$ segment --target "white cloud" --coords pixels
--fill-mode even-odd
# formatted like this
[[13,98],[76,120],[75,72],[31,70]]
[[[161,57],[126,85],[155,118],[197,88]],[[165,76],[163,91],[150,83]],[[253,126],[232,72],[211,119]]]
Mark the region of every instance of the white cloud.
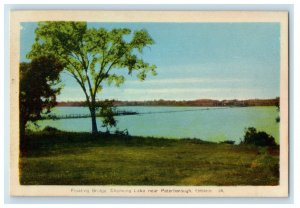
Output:
[[[107,99],[130,100],[149,100],[160,99],[183,100],[191,100],[203,98],[218,99],[237,99],[260,98],[272,97],[267,89],[241,87],[225,86],[226,84],[222,84],[217,87],[209,87],[212,85],[205,85],[205,87],[196,87],[191,83],[210,82],[214,83],[219,82],[221,83],[226,82],[228,83],[233,82],[243,82],[250,81],[247,79],[232,79],[228,78],[224,79],[196,78],[180,78],[172,79],[168,78],[167,79],[147,80],[146,82],[151,83],[146,87],[141,85],[139,81],[133,80],[128,82],[137,83],[119,88],[115,87],[105,87],[102,92],[97,95],[97,99]],[[75,100],[85,100],[84,94],[79,87],[66,87],[62,91],[62,95],[58,96],[58,101]]]
[[149,94],[173,94],[192,93],[200,93],[198,94],[212,92],[217,93],[246,93],[254,91],[254,90],[249,89],[233,88],[205,88],[201,89],[195,88],[170,88],[148,89],[142,89],[126,88],[128,89],[124,89],[124,93],[135,94],[141,94],[141,95],[146,93]]
[[222,83],[237,82],[241,82],[250,81],[247,79],[232,79],[208,78],[179,78],[171,79],[173,78],[170,78],[166,79],[153,79],[147,80],[144,82],[143,82],[136,80],[128,81],[125,83],[130,84],[139,84],[143,83],[152,84],[180,84],[187,83],[185,84],[194,83],[217,83],[215,82]]
[[[132,88],[119,89],[121,88],[104,88],[102,92],[97,95],[98,99],[107,99],[130,100],[152,100],[159,99],[182,100],[193,100],[202,98],[217,99],[219,100],[224,99],[237,99],[260,98],[265,98],[268,93],[263,90],[258,89],[240,88],[178,88],[160,88],[150,89],[140,88],[136,88],[130,87]],[[58,101],[64,101],[85,100],[83,92],[78,88],[66,88],[60,97],[59,95]],[[268,96],[268,98],[272,96]]]

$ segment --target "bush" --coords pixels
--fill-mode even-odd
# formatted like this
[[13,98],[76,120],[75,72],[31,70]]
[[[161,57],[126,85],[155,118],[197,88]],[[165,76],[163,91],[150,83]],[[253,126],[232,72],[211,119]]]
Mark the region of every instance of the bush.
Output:
[[50,126],[46,126],[43,130],[43,131],[48,132],[58,132],[61,131],[56,128]]
[[241,142],[241,144],[250,144],[258,146],[275,146],[277,145],[275,141],[274,137],[266,133],[267,132],[257,131],[254,127],[250,127],[245,130],[245,133],[244,138]]
[[106,127],[107,132],[109,133],[109,127],[116,127],[117,123],[117,121],[114,116],[115,114],[115,108],[113,104],[114,101],[112,100],[104,100],[100,105],[101,109],[100,110],[100,114],[102,121],[103,124],[102,127]]
[[229,144],[234,145],[235,143],[235,141],[231,140],[227,140],[219,142],[222,144]]

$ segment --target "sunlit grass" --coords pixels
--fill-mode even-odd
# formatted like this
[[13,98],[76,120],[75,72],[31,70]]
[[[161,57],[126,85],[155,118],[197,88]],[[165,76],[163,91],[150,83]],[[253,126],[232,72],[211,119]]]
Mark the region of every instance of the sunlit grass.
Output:
[[137,137],[92,135],[87,133],[69,133],[65,132],[49,133],[30,133],[22,147],[23,151],[20,157],[20,182],[24,185],[279,185],[279,162],[278,147],[264,148],[251,146],[210,143],[199,140],[181,140]]

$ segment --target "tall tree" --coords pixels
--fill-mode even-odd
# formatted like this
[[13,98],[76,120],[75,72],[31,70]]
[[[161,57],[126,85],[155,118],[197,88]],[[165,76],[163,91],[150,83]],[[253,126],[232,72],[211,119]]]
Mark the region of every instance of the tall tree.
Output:
[[41,113],[49,113],[51,108],[56,105],[56,96],[60,91],[62,86],[58,84],[60,83],[59,75],[63,68],[63,64],[58,61],[54,56],[43,56],[33,59],[31,63],[20,63],[20,92],[19,96],[20,106],[20,135],[22,139],[25,132],[25,128],[28,121],[35,121],[41,118]]
[[102,90],[104,80],[110,84],[114,83],[117,87],[125,81],[125,77],[120,73],[120,69],[126,69],[129,75],[136,71],[137,76],[140,80],[144,80],[149,71],[155,76],[157,67],[146,62],[140,57],[144,48],[155,43],[146,30],[138,30],[133,32],[128,28],[113,29],[109,31],[103,28],[88,28],[86,22],[40,22],[36,31],[36,40],[32,47],[31,51],[27,56],[32,59],[40,54],[53,54],[65,64],[65,69],[76,81],[80,86],[84,94],[90,111],[92,122],[92,132],[97,134],[96,111],[96,95]]

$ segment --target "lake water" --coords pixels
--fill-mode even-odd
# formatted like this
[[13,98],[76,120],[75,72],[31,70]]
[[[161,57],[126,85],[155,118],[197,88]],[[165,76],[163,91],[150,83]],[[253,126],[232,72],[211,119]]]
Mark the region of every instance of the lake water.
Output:
[[[239,142],[244,134],[244,129],[248,127],[254,127],[259,130],[264,131],[273,136],[279,143],[279,125],[275,120],[278,115],[276,107],[234,107],[230,108],[214,107],[185,107],[129,106],[124,107],[118,107],[118,110],[132,111],[140,113],[136,115],[116,116],[118,129],[121,130],[127,129],[130,135],[143,136],[148,136],[172,138],[197,138],[209,141],[216,141],[233,140]],[[45,120],[37,122],[41,129],[48,125],[65,131],[84,132],[91,132],[91,118],[80,118],[78,119]],[[88,114],[89,110],[85,107],[56,107],[52,114],[58,115],[81,114]],[[101,117],[97,118],[98,130],[105,131],[101,126]]]

